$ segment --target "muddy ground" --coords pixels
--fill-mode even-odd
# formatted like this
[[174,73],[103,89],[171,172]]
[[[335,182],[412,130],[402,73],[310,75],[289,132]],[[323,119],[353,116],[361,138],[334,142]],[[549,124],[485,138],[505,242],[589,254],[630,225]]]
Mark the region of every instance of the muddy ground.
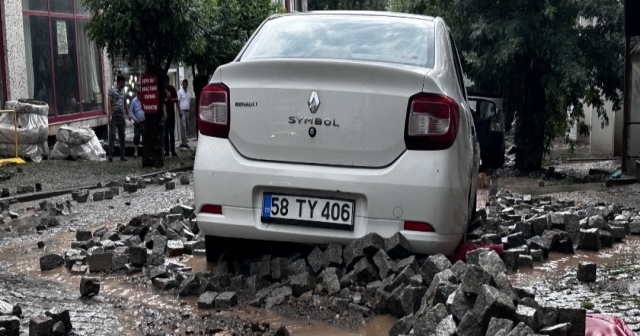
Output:
[[[250,332],[252,321],[272,332],[284,324],[293,335],[353,335],[370,336],[387,335],[396,318],[386,316],[353,316],[336,314],[325,307],[317,307],[310,304],[291,302],[273,310],[257,309],[242,305],[227,311],[197,309],[196,298],[179,298],[176,294],[160,294],[142,275],[102,275],[102,287],[99,295],[90,299],[81,298],[78,289],[80,277],[69,273],[65,267],[42,273],[39,268],[39,257],[47,253],[62,253],[74,239],[76,229],[114,228],[119,223],[126,223],[135,216],[166,211],[176,204],[193,204],[192,185],[177,185],[176,190],[166,191],[164,186],[150,185],[133,194],[123,193],[110,200],[80,204],[73,202],[69,213],[59,217],[61,226],[38,232],[35,228],[39,221],[35,210],[40,207],[37,201],[13,204],[9,208],[21,217],[0,227],[0,298],[20,304],[23,310],[22,335],[28,335],[28,319],[52,308],[69,309],[76,335],[99,335],[230,334],[229,330]],[[597,253],[578,251],[575,255],[567,256],[552,253],[546,263],[537,263],[533,270],[521,270],[508,276],[514,285],[533,288],[539,302],[553,302],[560,306],[581,306],[592,312],[600,312],[620,317],[636,332],[640,332],[640,267],[637,262],[640,251],[640,238],[633,237]],[[492,188],[504,188],[520,194],[547,195],[563,199],[574,199],[579,205],[605,202],[637,207],[640,202],[640,184],[608,189],[599,184],[569,185],[551,181],[539,188],[540,179],[518,178],[492,180]],[[51,162],[39,165],[30,164],[23,168],[24,173],[10,183],[18,184],[47,179],[46,188],[70,187],[118,179],[139,171],[137,161],[123,164],[66,162]],[[598,262],[598,282],[591,284],[578,283],[574,278],[578,261],[590,260]],[[573,163],[564,161],[557,168],[584,172],[593,167],[615,170],[616,161]],[[184,256],[174,259],[191,267],[194,271],[211,269],[214,265],[206,263],[204,256]],[[487,188],[479,192],[478,207],[483,208],[488,192]],[[192,164],[186,159],[169,159],[168,165]],[[70,200],[70,194],[49,199],[54,204]],[[44,242],[45,248],[38,248],[37,242]]]

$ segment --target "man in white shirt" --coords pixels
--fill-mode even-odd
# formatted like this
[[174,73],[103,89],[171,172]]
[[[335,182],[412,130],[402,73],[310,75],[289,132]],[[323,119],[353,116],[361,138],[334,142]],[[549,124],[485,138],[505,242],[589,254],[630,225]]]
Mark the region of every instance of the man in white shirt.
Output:
[[182,143],[179,147],[189,149],[187,137],[187,132],[190,119],[190,95],[188,91],[188,82],[185,78],[182,82],[182,88],[178,92],[178,96],[180,108],[179,114],[181,119],[181,139]]

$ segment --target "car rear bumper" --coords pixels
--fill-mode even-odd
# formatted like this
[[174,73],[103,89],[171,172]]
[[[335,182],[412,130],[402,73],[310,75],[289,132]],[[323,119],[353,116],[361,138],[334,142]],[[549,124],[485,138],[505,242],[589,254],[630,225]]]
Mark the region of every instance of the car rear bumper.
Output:
[[[223,237],[319,244],[339,243],[344,245],[375,231],[386,239],[399,231],[406,237],[413,252],[427,254],[452,254],[462,238],[467,223],[470,180],[468,172],[461,168],[463,160],[457,156],[455,146],[449,151],[417,152],[407,151],[388,167],[371,169],[304,165],[249,160],[241,156],[228,140],[202,136],[199,140],[194,170],[197,219],[200,229],[207,235]],[[264,192],[332,197],[355,200],[356,207],[353,231],[347,231],[262,223],[262,200]],[[436,232],[404,231],[404,220],[430,223]],[[223,215],[216,215],[199,212],[205,204],[221,205]]]

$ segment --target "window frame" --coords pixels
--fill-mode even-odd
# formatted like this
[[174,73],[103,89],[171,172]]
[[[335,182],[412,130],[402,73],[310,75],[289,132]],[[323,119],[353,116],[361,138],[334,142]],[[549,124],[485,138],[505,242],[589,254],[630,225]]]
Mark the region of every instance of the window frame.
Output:
[[461,94],[466,101],[468,98],[466,88],[464,82],[464,74],[462,69],[460,60],[458,52],[452,35],[449,30],[447,33],[451,47],[452,56],[454,61],[454,66],[456,74],[458,84]]
[[[52,79],[53,99],[53,104],[49,108],[53,108],[54,114],[49,117],[49,123],[59,123],[91,118],[105,115],[104,100],[101,102],[102,108],[98,110],[84,111],[68,114],[59,114],[57,106],[58,98],[56,92],[56,80],[55,61],[53,47],[53,36],[52,21],[55,19],[70,19],[74,21],[74,31],[77,75],[78,85],[78,101],[82,101],[83,97],[82,92],[80,64],[78,41],[78,21],[87,21],[91,19],[90,15],[77,12],[77,2],[83,0],[72,0],[73,13],[60,13],[51,11],[51,0],[42,0],[47,2],[47,11],[32,10],[24,9],[22,11],[23,16],[30,16],[45,17],[48,19],[51,75]],[[99,82],[103,99],[104,99],[105,91],[103,80],[104,76],[103,71],[103,67],[104,61],[101,49],[98,49],[99,66]]]
[[[0,92],[3,96],[2,102],[4,103],[0,107],[0,109],[4,109],[7,99],[8,101],[7,81],[6,64],[5,49],[4,38],[4,34],[0,34],[0,49],[0,69],[2,77],[2,87],[0,88],[1,92]],[[4,15],[0,15],[0,27],[4,27],[3,16]]]

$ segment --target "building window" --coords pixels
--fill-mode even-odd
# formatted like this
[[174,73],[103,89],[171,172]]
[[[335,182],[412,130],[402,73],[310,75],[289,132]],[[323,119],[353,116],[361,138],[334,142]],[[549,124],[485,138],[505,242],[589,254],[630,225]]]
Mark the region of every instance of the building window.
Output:
[[28,86],[29,97],[46,102],[50,106],[49,115],[54,123],[59,116],[68,121],[68,116],[82,113],[103,114],[101,75],[101,61],[100,52],[95,43],[88,38],[85,27],[91,17],[83,9],[79,0],[23,0],[23,10]]

